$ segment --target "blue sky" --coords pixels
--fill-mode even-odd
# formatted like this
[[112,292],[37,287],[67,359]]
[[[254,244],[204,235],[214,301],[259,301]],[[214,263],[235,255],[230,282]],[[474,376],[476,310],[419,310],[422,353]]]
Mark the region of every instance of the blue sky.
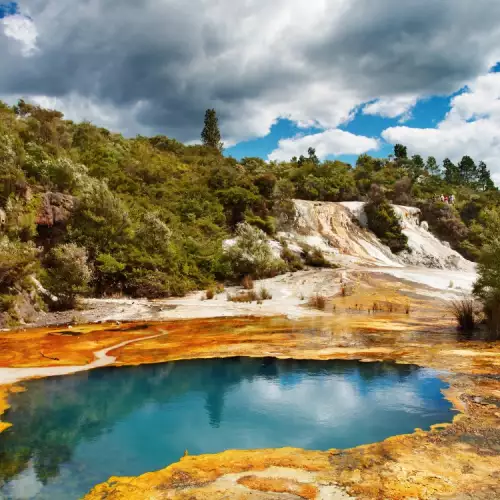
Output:
[[[277,148],[279,140],[299,135],[307,135],[322,132],[320,128],[300,128],[290,120],[280,119],[272,128],[270,134],[262,138],[242,142],[225,150],[225,154],[239,159],[249,156],[255,156],[263,158],[267,158],[269,154]],[[377,157],[387,157],[393,150],[393,145],[388,143],[381,138],[382,131],[390,127],[400,125],[400,118],[388,118],[380,116],[367,115],[358,110],[355,115],[354,119],[343,125],[339,125],[340,129],[359,135],[377,138],[381,141],[381,146],[378,150],[370,151],[371,155]],[[404,121],[404,125],[415,128],[434,128],[439,122],[443,120],[450,107],[451,96],[434,96],[419,101],[413,109],[409,118]],[[339,159],[355,165],[357,155],[328,155],[326,159]],[[302,153],[307,156],[307,147]],[[500,71],[500,64],[495,68]]]
[[14,15],[17,11],[17,3],[15,2],[9,2],[5,3],[0,3],[0,19],[9,15]]

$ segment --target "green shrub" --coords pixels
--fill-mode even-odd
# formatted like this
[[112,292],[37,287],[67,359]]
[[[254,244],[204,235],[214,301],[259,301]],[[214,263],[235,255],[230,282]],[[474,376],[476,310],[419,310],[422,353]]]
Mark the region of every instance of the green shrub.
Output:
[[193,283],[188,280],[184,277],[178,276],[173,276],[167,273],[160,271],[136,270],[128,277],[125,290],[135,297],[143,297],[152,299],[157,298],[163,298],[173,296],[183,296],[194,288]]
[[133,235],[128,210],[124,204],[109,188],[106,182],[93,179],[85,187],[77,208],[72,217],[69,232],[71,239],[87,249],[96,255],[100,253],[112,253],[119,245],[131,240]]
[[469,254],[467,254],[467,247],[464,248],[464,244],[469,234],[469,230],[460,217],[455,208],[451,205],[438,201],[430,201],[419,204],[423,220],[428,221],[430,231],[440,239],[449,242],[452,248],[470,257],[473,249],[469,249]]
[[226,256],[231,265],[234,277],[240,277],[245,275],[249,275],[257,278],[261,278],[278,274],[283,271],[286,267],[285,263],[280,259],[275,258],[269,245],[267,236],[263,231],[246,223],[242,223],[238,225],[236,232],[236,243],[227,249]]
[[0,238],[0,294],[7,294],[16,293],[20,290],[26,288],[26,282],[28,278],[36,272],[39,266],[39,261],[37,260],[38,252],[32,243],[22,243],[8,240],[5,236]]
[[247,214],[244,221],[262,230],[268,235],[273,236],[276,232],[276,221],[274,217],[270,217],[268,216],[263,218],[252,214]]
[[[72,243],[55,246],[49,253],[46,259],[45,263],[47,271],[46,280],[46,286],[49,291],[58,297],[56,308],[71,308],[75,306],[77,295],[86,292],[92,275],[91,270],[87,262],[88,258],[86,250]],[[53,303],[49,304],[54,307]]]
[[15,307],[16,297],[12,295],[8,295],[2,294],[4,295],[0,295],[0,313],[11,313]]
[[383,200],[371,201],[366,204],[364,208],[368,222],[368,228],[379,238],[381,242],[389,247],[393,253],[398,253],[408,248],[408,238],[402,231],[398,218],[394,210],[387,200]]
[[325,268],[329,268],[333,267],[332,263],[331,263],[325,258],[323,253],[320,249],[316,247],[312,247],[306,244],[301,244],[302,252],[303,250],[302,256],[306,265],[313,267]]
[[281,259],[287,264],[289,271],[298,271],[304,269],[304,264],[299,256],[294,252],[284,245],[281,252]]
[[124,280],[124,276],[125,264],[119,261],[112,255],[106,253],[102,253],[97,256],[95,265],[96,291],[99,295],[111,292],[113,293],[119,291]]

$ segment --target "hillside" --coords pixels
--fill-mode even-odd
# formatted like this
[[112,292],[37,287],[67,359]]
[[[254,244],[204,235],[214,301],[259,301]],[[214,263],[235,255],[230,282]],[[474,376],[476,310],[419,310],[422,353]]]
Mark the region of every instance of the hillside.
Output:
[[[186,146],[166,136],[126,138],[94,125],[68,121],[58,112],[21,102],[14,108],[0,103],[0,325],[31,320],[43,308],[73,308],[77,295],[151,297],[181,296],[192,290],[215,286],[215,282],[239,282],[244,275],[262,278],[310,266],[343,265],[361,260],[366,264],[401,266],[409,264],[451,269],[472,269],[467,259],[475,259],[483,245],[484,210],[500,205],[500,196],[483,164],[480,170],[471,159],[453,166],[455,175],[451,180],[446,169],[441,171],[419,157],[408,158],[403,147],[394,158],[384,160],[361,155],[355,167],[339,161],[319,161],[311,148],[308,157],[292,158],[290,162],[266,162],[259,158],[236,159],[224,156],[217,147]],[[360,201],[368,201],[372,209],[372,235],[359,220]],[[438,201],[442,192],[456,197],[454,206]],[[397,215],[409,215],[401,229]],[[231,249],[224,248],[223,241],[235,241]],[[421,220],[427,220],[430,233],[420,224]],[[461,168],[467,167],[468,176],[460,177]],[[266,241],[269,237],[276,242],[270,249]],[[321,249],[332,257],[325,261]],[[291,233],[290,245],[285,244]]]

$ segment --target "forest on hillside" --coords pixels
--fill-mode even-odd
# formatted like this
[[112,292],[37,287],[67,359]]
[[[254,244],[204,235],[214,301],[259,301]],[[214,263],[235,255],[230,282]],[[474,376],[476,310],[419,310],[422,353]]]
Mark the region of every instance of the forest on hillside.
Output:
[[[188,146],[165,136],[127,138],[94,125],[65,120],[62,113],[22,102],[12,107],[0,102],[0,317],[13,324],[24,316],[21,303],[31,302],[36,307],[72,307],[77,294],[158,297],[177,295],[228,280],[240,280],[243,276],[264,277],[310,265],[329,265],[317,250],[304,246],[302,254],[298,256],[284,248],[280,259],[273,256],[264,240],[292,227],[295,216],[293,198],[327,201],[368,200],[367,212],[372,230],[397,253],[406,245],[390,203],[419,207],[432,232],[470,260],[479,261],[480,277],[476,292],[494,311],[500,302],[500,242],[500,194],[491,179],[487,165],[466,155],[456,165],[446,158],[440,166],[433,157],[408,156],[405,146],[397,145],[392,156],[384,159],[361,155],[354,166],[337,160],[320,161],[313,150],[288,162],[267,162],[259,158],[236,159],[224,156],[215,111],[208,109],[202,134],[203,145]],[[223,241],[237,233],[239,244],[224,252]],[[56,304],[39,291],[44,288],[59,298]],[[454,203],[443,203],[441,195],[454,196]]]

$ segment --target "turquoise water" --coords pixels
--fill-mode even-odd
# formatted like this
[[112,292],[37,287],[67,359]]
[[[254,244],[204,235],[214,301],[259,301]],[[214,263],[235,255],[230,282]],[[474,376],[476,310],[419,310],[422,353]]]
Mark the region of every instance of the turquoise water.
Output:
[[450,421],[453,415],[450,405],[439,391],[446,386],[433,372],[416,366],[387,363],[362,363],[346,361],[281,361],[273,359],[234,358],[222,360],[200,360],[134,367],[107,368],[68,376],[26,382],[27,392],[11,396],[12,407],[4,417],[14,426],[0,435],[0,498],[68,500],[78,499],[92,487],[114,475],[135,475],[162,468],[179,459],[187,448],[190,455],[228,450],[292,446],[311,449],[343,448],[379,441],[391,435],[412,432],[416,427],[427,428],[434,423]]

